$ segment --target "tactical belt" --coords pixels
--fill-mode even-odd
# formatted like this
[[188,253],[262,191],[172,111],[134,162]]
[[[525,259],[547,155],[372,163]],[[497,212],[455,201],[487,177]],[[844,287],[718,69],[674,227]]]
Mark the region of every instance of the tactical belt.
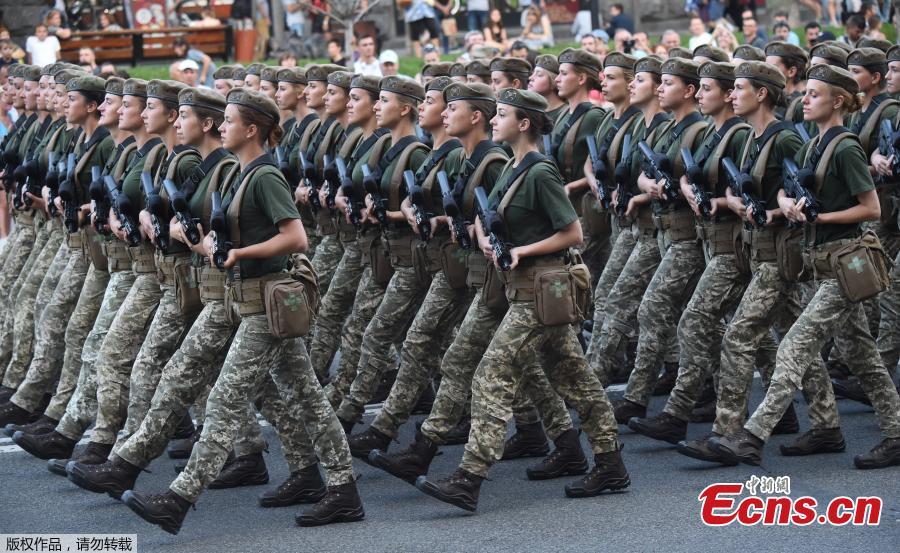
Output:
[[104,242],[101,246],[108,261],[108,271],[112,273],[131,270],[132,264],[127,245],[123,242],[117,239],[113,239]]
[[275,273],[260,277],[248,279],[236,279],[230,282],[226,281],[224,292],[230,299],[233,306],[237,307],[240,316],[245,316],[261,314],[265,313],[265,305],[263,297],[263,292],[265,285],[268,281],[277,279],[284,278],[285,273]]
[[668,233],[672,241],[677,241],[696,240],[697,236],[696,231],[696,220],[692,211],[686,207],[681,208],[671,209],[658,214],[653,215],[654,224],[658,230],[664,231]]
[[84,235],[84,230],[82,229],[75,233],[66,233],[66,243],[71,253],[75,253],[75,251],[80,251],[83,255],[84,251],[85,242]]
[[315,215],[317,227],[320,235],[323,236],[327,236],[337,234],[338,230],[330,213],[330,209],[326,206],[323,206]]
[[696,234],[704,243],[708,252],[712,255],[732,254],[736,253],[734,238],[741,224],[740,220],[736,216],[722,217],[715,221],[699,220],[696,226]]
[[636,217],[634,219],[634,224],[639,232],[640,235],[649,236],[655,236],[657,232],[657,228],[655,224],[653,215],[649,205],[644,205],[639,207]]
[[634,216],[619,216],[617,212],[613,212],[612,217],[613,223],[617,225],[621,229],[627,229],[632,227],[636,220]]
[[128,248],[128,254],[132,263],[132,270],[137,274],[157,273],[157,269],[154,261],[155,249],[149,242],[142,242],[137,246]]
[[195,278],[199,287],[201,302],[205,304],[212,301],[224,301],[225,295],[226,273],[210,266],[208,259],[205,259],[203,266],[194,268]]
[[35,210],[28,210],[26,211],[20,211],[16,213],[14,217],[17,224],[25,226],[30,226],[34,224]]
[[356,242],[358,239],[358,232],[354,226],[346,221],[343,213],[339,213],[333,217],[333,223],[336,228],[341,243]]
[[442,267],[441,262],[442,250],[445,245],[452,240],[449,228],[445,227],[441,227],[437,234],[431,237],[425,246],[426,270],[433,275],[439,271]]
[[777,260],[776,247],[776,240],[778,233],[784,228],[780,225],[759,228],[753,227],[749,229],[745,227],[742,231],[742,236],[744,243],[750,245],[750,252],[751,260],[755,262],[772,262]]
[[387,241],[387,246],[391,264],[395,268],[409,268],[413,267],[413,254],[412,249],[414,243],[417,239],[411,228],[408,227],[396,230],[385,230],[384,235]]
[[825,279],[832,279],[836,278],[831,262],[831,255],[845,246],[859,241],[859,238],[845,239],[832,241],[807,249],[803,252],[804,262],[807,267],[812,267],[816,280]]
[[478,247],[474,247],[468,253],[466,258],[467,278],[467,285],[471,287],[478,288],[482,287],[485,282],[487,270],[489,269],[489,261]]
[[535,301],[535,278],[538,268],[544,269],[551,267],[563,269],[567,266],[564,258],[559,255],[548,255],[520,260],[520,264],[510,272],[498,272],[507,289],[507,298],[511,301]]
[[182,253],[171,255],[165,255],[157,249],[154,254],[154,258],[158,280],[161,285],[175,286],[175,267],[177,262],[190,257],[191,253]]
[[358,237],[357,239],[361,254],[361,266],[366,267],[371,265],[371,251],[373,243],[379,238],[378,234],[370,228],[369,232],[363,233],[358,233]]

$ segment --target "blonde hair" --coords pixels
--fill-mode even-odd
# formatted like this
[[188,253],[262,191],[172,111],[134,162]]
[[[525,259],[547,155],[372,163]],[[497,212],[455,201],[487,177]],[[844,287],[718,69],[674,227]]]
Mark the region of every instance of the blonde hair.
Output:
[[844,113],[853,113],[862,109],[863,101],[863,94],[854,94],[839,86],[828,84],[832,97],[840,97],[844,99],[841,108]]

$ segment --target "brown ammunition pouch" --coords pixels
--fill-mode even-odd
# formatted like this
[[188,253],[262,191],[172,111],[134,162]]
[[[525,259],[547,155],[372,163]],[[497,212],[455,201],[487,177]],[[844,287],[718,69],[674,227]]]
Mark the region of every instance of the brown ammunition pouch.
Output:
[[616,213],[614,211],[611,215],[613,224],[617,225],[619,229],[630,229],[635,222],[635,218],[632,216],[620,216]]
[[201,300],[199,284],[194,266],[190,255],[175,256],[172,280],[174,281],[175,297],[181,313],[187,318],[193,318],[202,310],[203,304]]
[[804,259],[817,280],[836,278],[843,294],[850,302],[857,303],[876,296],[890,287],[890,271],[892,262],[885,252],[876,234],[871,231],[865,231],[861,237],[829,242],[807,250],[804,254]]
[[489,260],[485,257],[482,251],[473,245],[473,249],[468,252],[465,260],[467,272],[467,286],[477,288],[484,286],[486,275],[490,264]]
[[390,281],[395,271],[394,267],[391,262],[388,252],[383,240],[376,236],[376,240],[372,241],[367,249],[362,251],[368,251],[372,270],[372,277],[374,282],[379,286],[386,287]]
[[783,228],[778,226],[758,228],[754,227],[748,228],[745,226],[742,231],[743,239],[743,243],[749,246],[751,260],[758,263],[775,261],[777,257],[776,252],[775,240],[778,232]]
[[587,310],[591,295],[590,272],[584,263],[567,263],[565,259],[557,255],[537,257],[531,262],[526,258],[525,263],[504,276],[507,286],[506,296],[509,301],[534,301],[538,320],[543,324],[550,326],[573,323],[582,320]]
[[651,209],[649,205],[645,205],[640,207],[634,219],[633,227],[632,228],[633,236],[637,239],[643,236],[650,237],[655,237],[658,231],[655,222]]
[[442,246],[451,240],[449,230],[444,230],[431,238],[427,243],[423,243],[417,240],[414,245],[414,268],[418,279],[421,284],[426,285],[430,284],[434,274],[441,270],[442,266],[441,253]]
[[80,252],[82,256],[86,256],[85,248],[84,229],[82,229],[75,233],[70,233],[66,231],[65,238],[70,254]]
[[383,231],[387,244],[387,248],[391,265],[395,268],[410,268],[414,266],[414,252],[417,239],[412,230],[408,229]]
[[788,282],[804,282],[812,279],[812,274],[804,269],[804,262],[803,258],[804,244],[803,240],[804,234],[803,228],[795,228],[781,227],[776,235],[775,244],[777,265],[781,278]]
[[143,241],[138,246],[132,247],[128,247],[128,254],[131,260],[133,272],[137,274],[156,273],[157,271],[154,260],[155,253],[155,249],[148,241]]
[[898,214],[900,214],[900,197],[896,194],[894,186],[882,187],[876,189],[881,209],[880,221],[884,227],[893,229],[891,223],[897,223],[898,228],[900,228],[900,220],[898,220]]
[[108,272],[108,261],[104,251],[103,244],[109,240],[98,234],[93,227],[90,226],[85,229],[85,239],[87,240],[86,249],[88,256],[96,271],[100,271],[106,273]]
[[304,254],[294,258],[294,267],[290,273],[282,273],[276,278],[267,280],[263,286],[263,300],[270,331],[274,337],[281,339],[301,337],[307,335],[313,325],[318,311],[320,298],[316,274],[310,261]]
[[483,304],[492,312],[496,314],[503,314],[508,310],[509,306],[505,283],[505,279],[509,273],[501,273],[493,264],[487,263],[485,269],[483,285],[481,287],[481,299]]
[[681,209],[667,210],[658,214],[653,214],[654,225],[659,230],[667,233],[670,241],[675,242],[680,241],[697,240],[696,219],[692,211],[688,208],[679,208]]
[[131,270],[132,265],[130,256],[128,250],[128,246],[120,240],[116,239],[104,241],[101,245],[108,263],[108,271],[111,273],[119,272],[127,270]]
[[734,237],[736,226],[738,234],[740,234],[741,223],[735,216],[722,219],[713,221],[703,220],[698,220],[696,224],[696,234],[698,238],[702,240],[705,249],[709,257],[725,254],[736,254]]
[[442,245],[440,251],[440,264],[449,285],[452,290],[465,289],[468,285],[468,270],[467,265],[468,253],[464,250],[453,240],[447,240]]
[[347,222],[343,214],[340,213],[334,216],[333,221],[338,233],[340,242],[344,244],[350,242],[354,242],[358,240],[359,234],[356,228],[351,224]]
[[211,301],[222,301],[225,297],[225,293],[226,273],[217,269],[209,264],[208,260],[204,260],[203,266],[198,268],[194,268],[195,278],[199,288],[200,301],[205,304]]
[[276,273],[250,279],[236,279],[231,282],[226,282],[224,303],[225,301],[226,318],[230,324],[236,326],[240,324],[241,317],[265,313],[265,304],[263,300],[264,295],[263,291],[266,283],[271,280],[278,280],[285,277],[288,273]]
[[610,237],[612,232],[610,211],[601,207],[596,197],[589,192],[583,195],[581,199],[581,204],[582,221],[585,237],[600,240]]
[[317,227],[321,236],[327,236],[337,234],[338,230],[331,214],[331,210],[326,206],[322,206],[316,215],[315,215]]

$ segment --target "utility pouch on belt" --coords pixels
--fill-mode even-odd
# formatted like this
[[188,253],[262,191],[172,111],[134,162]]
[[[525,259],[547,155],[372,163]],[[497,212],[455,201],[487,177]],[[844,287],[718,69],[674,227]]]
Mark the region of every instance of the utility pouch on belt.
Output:
[[370,244],[369,257],[372,269],[373,282],[385,288],[390,281],[394,273],[394,268],[391,263],[386,249],[381,239],[376,239]]
[[176,260],[174,267],[174,281],[175,295],[179,309],[186,318],[190,318],[198,314],[202,309],[202,305],[199,286],[196,278],[195,269],[189,256]]
[[93,227],[89,227],[85,229],[87,244],[87,253],[90,260],[93,264],[95,271],[108,273],[108,260],[104,252],[103,244],[106,240],[97,233]]
[[482,302],[489,310],[495,313],[504,313],[509,307],[508,299],[504,287],[504,282],[495,266],[489,264],[486,268],[484,276],[484,283],[482,287]]
[[288,274],[278,275],[279,278],[267,280],[264,285],[263,294],[264,304],[270,331],[274,337],[281,339],[300,337],[308,334],[317,314],[319,305],[319,292],[316,274],[309,259],[304,255],[294,257],[294,269]]
[[449,240],[441,245],[440,256],[440,264],[446,278],[451,289],[456,290],[466,288],[467,284],[468,271],[467,266],[467,254],[466,250],[461,249],[455,241]]
[[804,282],[812,279],[812,274],[808,271],[804,271],[803,251],[804,247],[803,242],[804,232],[802,228],[790,228],[784,227],[777,233],[775,239],[776,261],[781,278],[788,282]]
[[590,272],[585,264],[576,264],[571,266],[555,267],[540,267],[535,270],[534,279],[535,310],[540,323],[549,326],[568,324],[583,320],[583,315],[587,309],[587,305],[590,295]]
[[582,217],[585,235],[595,239],[601,239],[611,237],[612,230],[611,215],[609,211],[601,207],[595,196],[589,192],[583,195],[581,200],[582,206]]
[[835,250],[830,253],[830,265],[843,293],[847,299],[854,303],[863,301],[879,294],[890,287],[890,268],[892,264],[876,234],[871,231],[866,231],[861,237]]
[[735,255],[735,261],[736,267],[742,275],[751,275],[751,249],[750,245],[744,238],[743,225],[737,223],[732,230],[732,239]]
[[893,188],[876,188],[881,210],[880,222],[884,225],[889,225],[897,221],[898,213],[898,208],[900,208],[900,201]]
[[483,287],[486,278],[486,274],[489,268],[489,262],[482,252],[478,249],[474,249],[469,251],[465,259],[467,271],[467,286],[475,288]]

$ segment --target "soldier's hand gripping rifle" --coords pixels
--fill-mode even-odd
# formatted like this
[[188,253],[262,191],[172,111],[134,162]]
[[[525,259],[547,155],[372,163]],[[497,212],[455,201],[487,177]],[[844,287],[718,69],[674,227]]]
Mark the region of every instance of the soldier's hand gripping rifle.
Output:
[[215,232],[212,247],[213,264],[220,270],[225,270],[224,264],[233,245],[229,238],[226,218],[222,206],[221,194],[217,191],[211,193],[211,206],[212,204],[210,223],[211,230]]
[[348,218],[353,226],[359,231],[362,227],[362,221],[360,215],[361,211],[365,206],[365,191],[362,186],[356,186],[348,172],[346,164],[341,156],[335,157],[335,165],[337,172],[341,190],[346,198],[346,211]]
[[463,215],[457,203],[446,173],[443,169],[437,173],[437,178],[442,194],[442,203],[445,214],[447,215],[453,228],[457,243],[461,249],[467,250],[471,248],[471,242]]
[[123,192],[119,191],[115,181],[112,176],[108,175],[104,177],[104,182],[111,207],[120,224],[122,230],[126,235],[126,241],[129,246],[134,247],[139,245],[141,240],[140,233],[136,224],[132,216],[133,210],[130,200]]
[[647,168],[651,171],[647,175],[658,182],[662,182],[662,193],[665,194],[667,202],[674,201],[679,195],[677,186],[672,176],[672,169],[670,161],[666,155],[653,151],[645,141],[639,141],[638,146]]
[[695,161],[689,148],[681,147],[680,152],[684,165],[686,178],[693,194],[699,210],[704,219],[708,219],[711,217],[712,207],[710,194],[704,190],[705,181],[702,169]]
[[326,205],[331,210],[335,210],[335,199],[339,186],[339,175],[337,171],[335,159],[329,154],[325,154],[323,161],[324,166],[323,170],[324,182],[323,184],[326,197]]
[[879,135],[879,153],[885,157],[892,158],[891,165],[891,172],[892,170],[891,181],[900,178],[900,131],[895,131],[889,119],[883,119],[881,125]]
[[[733,193],[741,198],[745,206],[751,208],[751,215],[755,224],[760,227],[764,226],[767,222],[767,214],[764,204],[750,195],[749,189],[753,184],[752,177],[749,175],[740,171],[730,158],[726,157],[721,160]],[[749,222],[744,225],[750,227]]]
[[405,170],[403,174],[403,178],[414,214],[414,218],[419,231],[419,237],[422,242],[428,242],[430,239],[430,215],[427,211],[423,190],[416,180],[415,175],[412,170]]
[[590,134],[586,139],[590,157],[592,169],[597,185],[597,194],[598,202],[603,209],[608,209],[612,201],[611,192],[607,189],[606,182],[608,178],[608,168],[604,159],[608,151],[598,149],[595,136]]
[[504,225],[496,211],[489,209],[487,196],[483,187],[476,187],[475,191],[476,207],[478,216],[481,221],[483,231],[487,234],[498,266],[502,272],[511,270],[512,258],[509,249],[503,240],[505,233]]
[[820,207],[819,203],[810,190],[814,185],[814,181],[815,177],[813,171],[805,168],[801,170],[794,160],[788,157],[784,159],[783,182],[783,187],[787,196],[794,199],[798,203],[804,199],[804,206],[802,210],[808,222],[812,223],[816,220],[819,214]]
[[182,226],[185,236],[192,245],[197,245],[200,241],[200,234],[198,226],[200,220],[191,216],[188,201],[183,192],[179,190],[171,179],[164,179],[163,185],[169,198],[170,204],[174,213],[176,218]]
[[89,189],[89,196],[93,202],[94,220],[93,224],[95,229],[99,234],[110,235],[109,223],[108,216],[110,208],[110,203],[104,187],[100,166],[92,166],[92,180]]
[[74,180],[75,175],[76,157],[75,153],[69,153],[66,162],[65,177],[59,187],[59,196],[63,203],[64,212],[63,217],[64,224],[69,234],[78,232],[80,227],[78,218],[80,207]]
[[363,164],[361,169],[363,176],[363,183],[365,191],[371,196],[374,204],[373,208],[376,218],[382,226],[387,226],[388,222],[387,215],[387,201],[382,194],[378,180],[369,168],[367,164]]
[[277,166],[291,187],[294,188],[299,180],[295,170],[290,165],[288,156],[288,152],[285,152],[284,146],[277,146],[275,149],[275,155]]
[[318,173],[314,164],[308,160],[305,153],[301,150],[299,153],[299,157],[303,179],[309,189],[308,200],[313,214],[318,213],[322,206],[318,194],[320,185]]
[[47,204],[47,209],[50,216],[54,217],[58,214],[58,210],[53,199],[58,195],[58,191],[60,180],[60,172],[59,167],[58,152],[52,151],[48,155],[48,172],[45,178],[45,185],[49,191],[49,200]]
[[630,201],[634,195],[631,189],[631,156],[632,152],[631,143],[631,135],[625,135],[623,142],[623,146],[622,155],[614,170],[614,178],[617,185],[617,205],[616,210],[617,214],[620,218],[624,218],[628,208]]
[[144,195],[145,206],[150,216],[151,226],[155,235],[157,248],[164,254],[167,253],[169,245],[168,224],[163,224],[162,220],[165,218],[165,212],[162,200],[154,186],[152,178],[149,172],[143,171],[140,176]]

